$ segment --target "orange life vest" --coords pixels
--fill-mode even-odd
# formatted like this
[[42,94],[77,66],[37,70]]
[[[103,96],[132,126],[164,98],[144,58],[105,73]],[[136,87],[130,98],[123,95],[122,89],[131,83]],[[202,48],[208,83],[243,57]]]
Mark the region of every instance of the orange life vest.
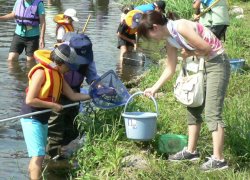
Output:
[[[29,86],[32,81],[31,79],[36,70],[41,69],[43,69],[45,73],[45,81],[42,86],[38,96],[39,99],[46,101],[54,102],[58,102],[60,95],[62,91],[62,85],[63,77],[61,73],[57,70],[55,69],[55,65],[50,59],[49,60],[51,51],[47,50],[36,50],[34,54],[35,59],[40,63],[36,65],[30,70],[30,71],[28,75],[29,81]],[[28,87],[26,91],[27,93],[28,91]]]
[[127,32],[128,34],[133,35],[137,32],[137,29],[133,29],[129,27],[128,26]]
[[54,20],[57,24],[56,31],[56,35],[58,34],[58,30],[61,26],[62,27],[65,29],[66,33],[69,32],[73,32],[74,30],[74,28],[72,24],[65,21],[64,16],[63,14],[59,14],[55,16],[54,19]]

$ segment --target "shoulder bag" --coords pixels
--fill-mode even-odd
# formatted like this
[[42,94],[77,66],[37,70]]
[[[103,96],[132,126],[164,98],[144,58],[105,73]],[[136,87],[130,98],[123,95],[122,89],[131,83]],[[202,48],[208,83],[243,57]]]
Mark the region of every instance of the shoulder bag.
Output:
[[204,58],[200,58],[199,61],[199,68],[197,73],[190,75],[189,75],[187,70],[186,67],[186,63],[182,63],[182,69],[181,69],[176,81],[174,88],[174,94],[178,101],[185,105],[189,107],[198,107],[202,105],[204,100]]

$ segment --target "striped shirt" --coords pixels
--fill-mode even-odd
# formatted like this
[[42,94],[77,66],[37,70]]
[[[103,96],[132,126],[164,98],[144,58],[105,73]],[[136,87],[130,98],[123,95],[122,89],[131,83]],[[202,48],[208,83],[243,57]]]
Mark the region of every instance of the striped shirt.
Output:
[[[208,59],[212,59],[218,55],[222,54],[224,51],[224,49],[222,43],[209,29],[202,25],[202,24],[189,21],[191,23],[193,23],[194,28],[200,37],[210,45],[212,49],[208,57]],[[182,20],[177,20],[175,21],[169,20],[167,24],[167,28],[170,33],[171,36],[167,38],[168,43],[174,47],[175,47],[178,49],[184,48],[190,50],[195,50],[195,47],[192,47],[187,41],[177,30],[177,28],[178,24],[188,20],[180,19]]]

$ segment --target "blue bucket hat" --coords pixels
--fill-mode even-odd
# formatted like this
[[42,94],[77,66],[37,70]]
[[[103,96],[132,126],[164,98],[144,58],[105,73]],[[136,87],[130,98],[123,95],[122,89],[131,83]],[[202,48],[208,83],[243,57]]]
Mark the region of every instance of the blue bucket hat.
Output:
[[142,17],[143,12],[139,10],[132,10],[128,12],[125,17],[125,21],[127,25],[128,26],[133,29],[138,27],[139,25],[139,23]]
[[133,29],[138,27],[143,14],[141,13],[137,13],[133,16],[132,21],[133,21],[131,27],[132,29],[133,27]]
[[93,61],[93,54],[92,47],[92,43],[88,36],[87,36],[84,34],[78,33],[80,34],[75,33],[70,39],[69,42],[69,46],[75,49],[76,55],[75,64],[88,64]]

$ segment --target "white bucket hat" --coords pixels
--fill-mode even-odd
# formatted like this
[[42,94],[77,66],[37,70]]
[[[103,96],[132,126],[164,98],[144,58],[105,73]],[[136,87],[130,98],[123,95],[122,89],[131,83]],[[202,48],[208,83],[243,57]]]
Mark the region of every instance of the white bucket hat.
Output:
[[77,13],[75,9],[69,8],[70,9],[66,9],[64,13],[64,15],[71,17],[74,21],[78,22],[79,20],[77,17]]

